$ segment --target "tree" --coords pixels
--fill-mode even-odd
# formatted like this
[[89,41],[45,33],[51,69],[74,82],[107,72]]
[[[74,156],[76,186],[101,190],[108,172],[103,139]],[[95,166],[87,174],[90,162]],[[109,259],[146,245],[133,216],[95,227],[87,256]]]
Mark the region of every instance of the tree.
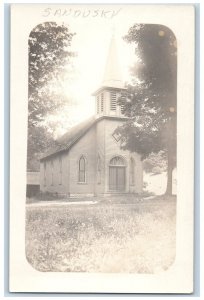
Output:
[[143,160],[143,169],[145,172],[155,174],[155,175],[160,173],[168,171],[167,170],[167,165],[166,152],[162,150],[157,153],[153,153],[149,154],[147,158]]
[[172,194],[172,171],[176,164],[176,110],[177,66],[176,39],[172,31],[167,27],[160,25],[154,25],[142,24],[140,25],[135,25],[129,29],[129,31],[125,38],[126,42],[135,44],[135,51],[138,58],[137,63],[131,68],[132,81],[127,87],[126,97],[121,97],[118,102],[123,105],[124,113],[130,119],[122,126],[117,128],[116,132],[121,135],[121,147],[141,154],[142,160],[152,153],[157,153],[161,150],[166,151],[168,163],[167,176],[167,185],[166,194]]
[[64,95],[62,86],[64,81],[70,74],[73,69],[72,57],[74,56],[74,53],[70,51],[71,42],[74,34],[69,31],[69,28],[54,22],[45,22],[35,27],[30,33],[28,42],[29,58],[28,97],[28,147],[27,151],[28,155],[27,165],[28,169],[34,169],[39,168],[39,155],[43,152],[51,145],[55,142],[51,133],[52,129],[50,126],[50,122],[49,118],[57,113],[68,101],[67,97]]
[[42,126],[34,126],[29,130],[28,131],[28,141],[27,148],[28,148],[27,155],[27,170],[30,171],[39,171],[40,165],[39,158],[40,160],[41,155],[51,147],[54,147],[56,144],[55,140],[54,140],[52,132],[49,132],[47,128]]
[[58,25],[54,22],[46,22],[39,25],[32,30],[30,34],[28,43],[29,55],[29,122],[32,126],[44,120],[45,117],[57,109],[62,104],[64,99],[60,92],[60,88],[61,84],[67,75],[68,73],[68,66],[72,68],[71,59],[75,53],[68,51],[74,34],[69,32],[69,29],[63,25]]

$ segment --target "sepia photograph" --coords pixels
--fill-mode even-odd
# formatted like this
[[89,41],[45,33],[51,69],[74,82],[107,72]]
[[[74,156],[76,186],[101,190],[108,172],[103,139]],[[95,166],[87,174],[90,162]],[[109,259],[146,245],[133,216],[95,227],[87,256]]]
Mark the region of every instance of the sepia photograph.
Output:
[[[26,30],[24,55],[28,65],[24,72],[28,82],[23,83],[27,91],[24,98],[24,131],[25,135],[24,158],[24,199],[22,199],[24,215],[24,253],[26,261],[35,272],[46,274],[90,274],[156,275],[164,274],[175,265],[178,243],[178,198],[177,167],[179,138],[178,129],[178,58],[180,43],[173,28],[162,22],[153,22],[145,18],[137,18],[137,6],[119,5],[92,5],[13,5],[13,15],[23,15],[24,10],[33,8],[33,16],[38,13],[41,18],[34,18]],[[12,27],[16,24],[12,18]]]

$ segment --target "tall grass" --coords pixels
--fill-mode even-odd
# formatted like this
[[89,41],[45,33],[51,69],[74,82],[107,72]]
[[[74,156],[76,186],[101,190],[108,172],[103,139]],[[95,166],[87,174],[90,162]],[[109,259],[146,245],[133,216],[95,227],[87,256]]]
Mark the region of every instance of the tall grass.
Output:
[[174,260],[175,254],[175,234],[176,213],[175,202],[171,199],[160,201],[154,200],[145,203],[125,204],[100,203],[95,205],[89,205],[59,206],[55,207],[51,206],[44,207],[34,206],[27,206],[26,224],[26,256],[31,265],[38,270],[43,271],[86,272],[110,272],[143,273],[153,273],[165,270],[171,265]]

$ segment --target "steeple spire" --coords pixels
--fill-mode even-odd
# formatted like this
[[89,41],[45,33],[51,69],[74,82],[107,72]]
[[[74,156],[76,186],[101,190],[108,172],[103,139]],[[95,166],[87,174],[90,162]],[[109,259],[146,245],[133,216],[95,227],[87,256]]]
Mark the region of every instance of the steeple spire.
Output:
[[106,64],[102,86],[110,87],[115,88],[124,88],[123,78],[118,57],[117,49],[117,45],[115,36],[114,31],[113,33],[110,45],[107,59]]
[[118,57],[116,41],[115,37],[113,34],[109,48],[106,65],[105,69],[104,76],[101,86],[92,94],[95,96],[96,110],[96,117],[107,116],[124,118],[123,113],[122,106],[118,105],[117,101],[121,96],[121,92],[126,90],[124,85]]

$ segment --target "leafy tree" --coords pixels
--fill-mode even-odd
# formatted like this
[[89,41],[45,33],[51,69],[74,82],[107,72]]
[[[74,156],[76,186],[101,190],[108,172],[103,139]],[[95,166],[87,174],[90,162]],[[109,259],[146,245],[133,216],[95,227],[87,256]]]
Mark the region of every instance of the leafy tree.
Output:
[[127,92],[126,97],[119,98],[119,104],[124,106],[124,114],[130,118],[123,126],[117,128],[116,132],[121,135],[121,148],[140,153],[144,160],[150,153],[158,153],[161,149],[167,152],[168,167],[167,172],[168,176],[166,194],[172,194],[172,171],[176,164],[176,111],[177,67],[176,38],[170,29],[161,25],[142,24],[132,26],[125,38],[126,42],[135,44],[135,50],[138,60],[131,69],[132,81],[127,87]]
[[166,151],[162,151],[162,150],[157,153],[153,153],[149,154],[147,158],[143,160],[143,170],[146,172],[156,174],[163,172],[164,172],[167,170],[167,166]]
[[27,167],[28,171],[39,171],[40,166],[40,162],[39,160],[41,156],[47,149],[56,145],[56,141],[54,140],[52,132],[49,132],[47,128],[42,126],[38,127],[39,126],[33,126],[32,129],[28,130],[28,141],[27,162]]
[[60,93],[60,88],[63,81],[68,73],[68,66],[72,67],[71,60],[74,54],[69,49],[74,34],[69,32],[69,29],[63,25],[58,25],[54,22],[46,22],[39,25],[31,31],[28,42],[29,52],[29,122],[31,125],[35,125],[44,120],[45,117],[57,109],[63,103],[64,97]]
[[69,28],[54,22],[45,22],[35,27],[30,33],[28,42],[29,58],[28,99],[28,147],[27,151],[28,155],[27,165],[28,169],[35,169],[39,167],[38,161],[40,153],[44,152],[50,145],[54,143],[53,136],[50,132],[52,129],[50,125],[49,117],[56,114],[68,101],[63,92],[63,83],[65,79],[67,79],[73,69],[72,57],[74,56],[74,53],[70,51],[71,42],[74,34],[69,31]]

